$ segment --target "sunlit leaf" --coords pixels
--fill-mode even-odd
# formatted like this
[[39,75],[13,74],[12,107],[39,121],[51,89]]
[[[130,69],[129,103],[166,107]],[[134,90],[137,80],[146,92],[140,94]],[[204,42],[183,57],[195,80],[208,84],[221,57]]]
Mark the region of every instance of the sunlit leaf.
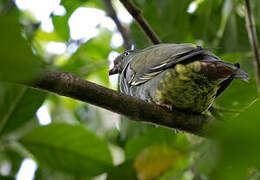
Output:
[[52,16],[52,19],[55,30],[55,33],[59,34],[59,35],[64,41],[68,41],[69,40],[69,36],[70,30],[68,24],[69,14],[64,15],[66,16]]
[[38,29],[35,34],[35,38],[38,40],[45,41],[55,41],[59,42],[64,41],[56,32],[48,33],[43,31],[39,29]]
[[55,30],[55,31],[63,40],[68,41],[69,39],[69,34],[70,30],[68,25],[68,21],[71,15],[76,9],[77,8],[82,5],[85,1],[86,0],[77,0],[73,1],[69,0],[64,0],[61,2],[61,6],[62,4],[66,10],[66,14],[63,16],[58,16],[52,15],[52,19]]

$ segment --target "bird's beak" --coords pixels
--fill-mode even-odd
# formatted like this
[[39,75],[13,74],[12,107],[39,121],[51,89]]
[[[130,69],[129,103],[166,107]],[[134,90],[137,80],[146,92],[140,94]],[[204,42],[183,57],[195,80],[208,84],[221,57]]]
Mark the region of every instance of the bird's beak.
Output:
[[111,76],[109,75],[117,74],[119,72],[119,68],[118,65],[114,65],[114,67],[108,71],[108,75]]

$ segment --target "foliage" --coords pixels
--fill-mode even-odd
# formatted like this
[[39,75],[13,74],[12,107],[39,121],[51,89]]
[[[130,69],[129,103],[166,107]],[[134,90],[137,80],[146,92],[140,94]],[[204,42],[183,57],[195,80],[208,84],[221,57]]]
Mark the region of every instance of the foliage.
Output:
[[[212,140],[206,139],[181,132],[176,133],[168,129],[129,121],[124,118],[88,104],[27,88],[10,82],[29,82],[35,79],[40,73],[42,67],[70,72],[81,77],[110,88],[115,88],[115,85],[111,85],[107,76],[108,64],[107,59],[111,51],[123,52],[123,47],[115,48],[110,45],[112,37],[115,32],[104,27],[97,27],[99,32],[97,36],[87,41],[81,40],[75,41],[70,36],[70,28],[67,22],[75,10],[80,7],[96,8],[105,12],[102,0],[91,1],[81,0],[62,0],[61,5],[66,9],[66,14],[62,16],[50,14],[54,28],[54,32],[46,32],[41,29],[37,21],[27,12],[19,9],[13,4],[8,1],[0,1],[0,80],[0,175],[0,179],[14,179],[24,158],[32,158],[38,166],[34,179],[65,179],[72,180],[76,179],[141,180],[155,179],[159,180],[182,179],[224,179],[233,180],[246,179],[250,180],[259,179],[260,158],[258,141],[260,137],[259,130],[260,105],[257,92],[253,69],[253,55],[251,51],[245,24],[245,10],[244,1],[240,0],[162,0],[134,0],[135,4],[143,11],[144,16],[164,43],[179,43],[190,42],[213,48],[215,53],[226,61],[240,63],[242,68],[252,76],[249,83],[234,81],[231,85],[214,103],[218,107],[212,114],[218,118],[224,120],[223,126],[212,132]],[[147,38],[136,22],[124,25],[129,26],[131,38],[136,48],[141,48],[151,45]],[[36,120],[36,112],[42,104],[48,107],[52,120],[51,125],[43,126]],[[52,41],[65,43],[67,51],[62,54],[54,55],[46,51],[46,45]],[[251,0],[258,35],[260,35],[260,2]],[[12,169],[3,174],[2,169],[7,163]],[[187,10],[195,3],[198,7],[192,12]],[[75,50],[69,50],[74,46]]]

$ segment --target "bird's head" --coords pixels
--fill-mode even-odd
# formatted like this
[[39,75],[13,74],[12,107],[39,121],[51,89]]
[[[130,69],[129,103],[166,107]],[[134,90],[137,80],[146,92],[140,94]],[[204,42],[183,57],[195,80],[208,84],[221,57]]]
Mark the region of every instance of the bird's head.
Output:
[[108,75],[112,75],[114,74],[121,73],[124,68],[126,65],[131,59],[129,56],[135,51],[131,50],[129,51],[127,51],[120,55],[115,58],[114,63],[114,67],[108,71]]

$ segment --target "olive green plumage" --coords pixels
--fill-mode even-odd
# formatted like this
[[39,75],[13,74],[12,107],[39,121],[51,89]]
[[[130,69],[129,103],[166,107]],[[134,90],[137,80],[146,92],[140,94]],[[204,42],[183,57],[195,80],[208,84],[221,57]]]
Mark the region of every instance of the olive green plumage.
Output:
[[174,107],[178,107],[178,109],[183,109],[196,112],[200,112],[206,110],[212,103],[215,97],[216,93],[218,89],[218,80],[211,81],[206,77],[198,73],[198,69],[195,68],[196,64],[199,66],[198,61],[196,61],[186,65],[178,64],[173,69],[169,69],[163,73],[163,75],[159,82],[157,90],[155,94],[155,101],[159,104],[169,104]]
[[195,112],[201,112],[209,108],[213,102],[213,101],[231,82],[235,78],[241,79],[247,81],[248,79],[248,75],[240,69],[238,64],[234,65],[223,61],[216,56],[208,49],[204,49],[199,46],[191,44],[158,44],[142,50],[135,50],[126,52],[116,58],[114,62],[114,68],[109,71],[110,74],[120,73],[120,91],[126,94],[139,97],[144,100],[169,107]]

